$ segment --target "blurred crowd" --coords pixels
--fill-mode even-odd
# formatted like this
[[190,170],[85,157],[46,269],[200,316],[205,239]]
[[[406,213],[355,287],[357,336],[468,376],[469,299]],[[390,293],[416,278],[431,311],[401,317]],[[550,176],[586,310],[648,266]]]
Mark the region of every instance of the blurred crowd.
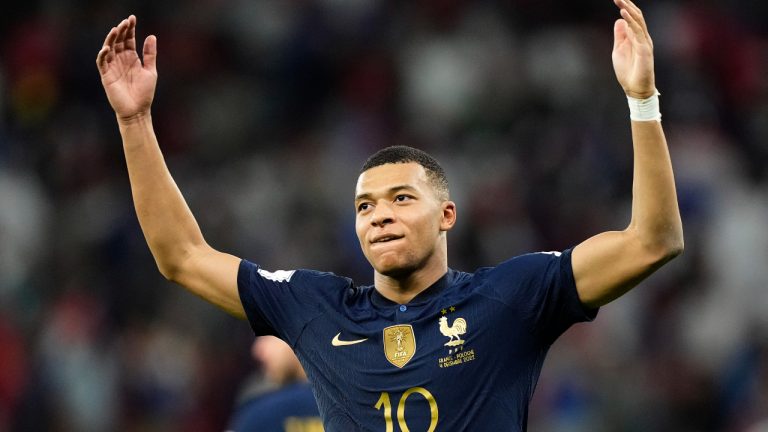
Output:
[[[94,61],[106,32],[130,13],[138,16],[138,38],[157,34],[159,79],[152,116],[167,162],[211,245],[276,270],[301,267],[332,271],[370,285],[373,273],[359,250],[354,231],[353,188],[359,168],[369,154],[388,144],[408,144],[431,152],[445,165],[459,212],[459,225],[450,235],[450,266],[467,272],[528,251],[565,249],[600,231],[625,228],[630,215],[632,156],[627,105],[611,69],[612,27],[618,13],[610,0],[559,1],[547,0],[209,0],[125,1],[27,1],[4,9],[0,17],[0,431],[223,431],[240,387],[253,368],[248,352],[253,336],[247,323],[236,320],[161,278],[135,218],[117,125],[102,90]],[[531,410],[530,430],[564,432],[661,431],[768,431],[768,79],[768,3],[755,0],[641,1],[655,44],[657,80],[686,232],[686,253],[600,313],[595,323],[577,325],[556,343],[546,363]]]

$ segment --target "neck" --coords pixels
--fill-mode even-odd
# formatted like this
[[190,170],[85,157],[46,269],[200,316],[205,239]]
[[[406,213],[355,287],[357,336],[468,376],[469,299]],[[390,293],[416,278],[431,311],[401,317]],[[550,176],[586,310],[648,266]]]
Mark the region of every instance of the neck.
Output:
[[421,268],[404,276],[388,276],[375,271],[374,276],[374,281],[375,289],[383,296],[389,300],[399,304],[406,304],[441,278],[448,270],[447,257],[443,256],[442,259],[433,260],[433,264]]

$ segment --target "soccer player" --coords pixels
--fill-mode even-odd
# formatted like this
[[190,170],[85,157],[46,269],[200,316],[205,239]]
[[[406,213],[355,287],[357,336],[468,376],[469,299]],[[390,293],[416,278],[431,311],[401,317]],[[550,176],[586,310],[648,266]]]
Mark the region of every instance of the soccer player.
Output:
[[150,35],[143,44],[143,64],[136,53],[135,16],[130,16],[109,32],[96,61],[109,102],[115,111],[123,142],[135,207],[144,235],[162,274],[234,315],[248,320],[256,334],[275,334],[293,347],[311,382],[326,431],[525,431],[528,406],[548,348],[572,323],[594,319],[599,307],[615,300],[683,250],[683,238],[671,164],[661,124],[654,75],[652,42],[640,9],[629,0],[614,0],[622,17],[615,22],[612,59],[616,76],[629,101],[634,157],[632,218],[625,230],[600,233],[565,251],[527,254],[469,274],[448,268],[446,236],[457,220],[442,167],[426,153],[406,147],[387,148],[368,159],[360,173],[355,190],[356,230],[362,251],[374,269],[374,286],[356,286],[351,280],[328,273],[306,270],[271,272],[247,261],[209,247],[166,167],[153,130],[150,110],[156,83],[157,40]]
[[291,348],[284,342],[274,336],[262,336],[257,338],[252,345],[252,355],[262,365],[264,379],[259,379],[259,385],[247,387],[231,419],[230,430],[234,432],[260,431],[265,432],[323,432],[322,424],[314,397],[308,384],[306,374]]

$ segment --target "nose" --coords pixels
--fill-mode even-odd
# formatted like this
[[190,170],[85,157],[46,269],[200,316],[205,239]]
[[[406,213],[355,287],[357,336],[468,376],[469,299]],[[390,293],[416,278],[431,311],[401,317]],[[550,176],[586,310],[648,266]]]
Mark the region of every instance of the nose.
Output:
[[372,226],[380,227],[394,222],[395,218],[394,212],[388,203],[384,202],[379,202],[375,207],[371,215],[370,221]]

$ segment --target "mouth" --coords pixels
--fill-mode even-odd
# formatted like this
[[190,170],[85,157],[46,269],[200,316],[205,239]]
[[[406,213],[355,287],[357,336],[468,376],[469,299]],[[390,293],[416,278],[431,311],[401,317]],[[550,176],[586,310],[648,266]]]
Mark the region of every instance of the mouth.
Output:
[[403,236],[401,235],[387,234],[383,234],[375,237],[371,240],[371,244],[382,244],[401,239]]

